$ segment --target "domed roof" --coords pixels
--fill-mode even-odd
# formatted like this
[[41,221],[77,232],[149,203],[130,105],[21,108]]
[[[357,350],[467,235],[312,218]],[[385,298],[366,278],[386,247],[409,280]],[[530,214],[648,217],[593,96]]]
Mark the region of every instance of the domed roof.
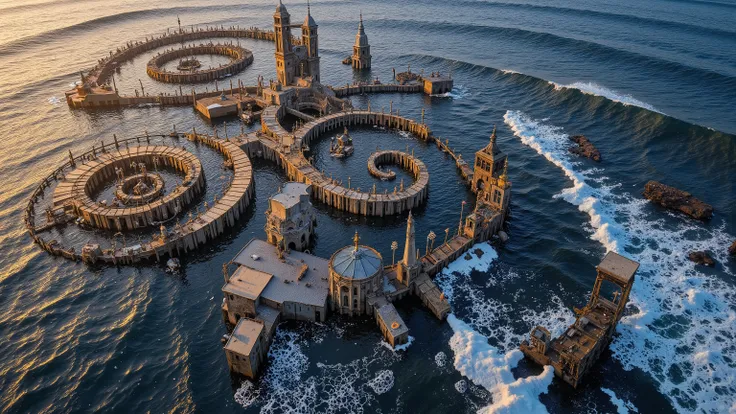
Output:
[[342,277],[352,279],[364,279],[372,277],[382,269],[382,259],[380,254],[374,249],[367,246],[363,246],[358,244],[359,239],[356,231],[355,242],[355,246],[347,246],[337,251],[333,256],[330,262],[330,266],[334,272]]

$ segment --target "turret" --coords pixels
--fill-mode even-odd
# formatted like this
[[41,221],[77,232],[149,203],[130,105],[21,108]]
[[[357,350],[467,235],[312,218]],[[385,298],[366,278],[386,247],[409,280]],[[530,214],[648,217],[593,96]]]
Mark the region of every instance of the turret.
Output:
[[419,275],[419,272],[421,267],[417,260],[417,253],[415,241],[415,235],[414,220],[410,210],[407,223],[405,246],[403,258],[399,263],[397,274],[400,282],[407,286],[409,286],[412,280]]
[[356,69],[366,69],[371,67],[371,60],[370,47],[367,36],[365,32],[361,12],[358,30],[353,48],[352,63],[352,67]]

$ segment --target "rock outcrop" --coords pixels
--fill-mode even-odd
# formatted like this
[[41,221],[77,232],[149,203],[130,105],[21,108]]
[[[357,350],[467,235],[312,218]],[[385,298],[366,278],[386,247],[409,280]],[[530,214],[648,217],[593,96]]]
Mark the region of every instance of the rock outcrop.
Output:
[[715,267],[715,261],[707,252],[703,251],[694,251],[688,254],[688,259],[694,262],[694,263],[711,267]]
[[645,186],[644,197],[666,208],[683,212],[693,218],[703,220],[707,220],[711,218],[713,213],[713,207],[708,204],[701,201],[693,196],[689,193],[667,185],[654,181],[649,181]]
[[576,146],[570,147],[569,150],[573,154],[586,157],[593,160],[597,162],[601,162],[601,155],[599,151],[585,136],[581,135],[576,135],[569,138],[578,145]]
[[734,241],[731,245],[728,250],[730,256],[736,256],[736,241]]

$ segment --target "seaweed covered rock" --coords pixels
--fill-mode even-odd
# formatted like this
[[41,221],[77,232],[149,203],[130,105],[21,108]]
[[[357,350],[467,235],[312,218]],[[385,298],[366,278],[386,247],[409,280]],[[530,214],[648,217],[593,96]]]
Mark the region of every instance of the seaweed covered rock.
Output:
[[576,135],[569,138],[578,145],[576,146],[570,147],[569,150],[573,154],[586,157],[593,160],[597,162],[601,162],[601,155],[599,151],[585,136],[581,135]]
[[713,207],[708,204],[701,201],[693,196],[689,193],[667,185],[654,181],[649,181],[645,186],[644,197],[666,208],[683,212],[693,218],[703,220],[707,220],[711,218],[713,213]]
[[694,263],[711,267],[715,266],[715,261],[707,252],[703,251],[694,251],[688,254],[688,259],[694,262]]

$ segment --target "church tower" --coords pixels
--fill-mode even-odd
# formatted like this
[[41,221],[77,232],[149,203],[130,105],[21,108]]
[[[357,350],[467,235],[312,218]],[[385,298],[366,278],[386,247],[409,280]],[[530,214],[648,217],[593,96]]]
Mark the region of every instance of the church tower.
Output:
[[362,13],[361,12],[358,31],[353,49],[352,62],[352,67],[355,69],[367,69],[371,67],[371,61],[370,46],[368,43],[367,35],[365,34],[362,17]]
[[490,191],[491,187],[500,176],[504,169],[507,156],[501,151],[497,145],[496,129],[495,125],[488,145],[484,148],[476,152],[472,187],[472,191],[476,193],[483,191]]
[[318,43],[318,26],[311,15],[311,8],[308,1],[308,13],[301,28],[302,32],[302,45],[306,48],[307,54],[305,65],[306,73],[311,76],[313,81],[318,82],[320,81],[320,61]]
[[275,55],[278,81],[285,86],[293,84],[297,69],[296,58],[291,42],[292,37],[291,32],[290,15],[280,0],[274,15],[274,26],[276,49]]
[[410,210],[407,223],[405,247],[403,258],[398,264],[397,276],[399,281],[408,287],[413,279],[419,276],[421,266],[417,259],[417,252],[415,242],[415,233],[413,217]]

